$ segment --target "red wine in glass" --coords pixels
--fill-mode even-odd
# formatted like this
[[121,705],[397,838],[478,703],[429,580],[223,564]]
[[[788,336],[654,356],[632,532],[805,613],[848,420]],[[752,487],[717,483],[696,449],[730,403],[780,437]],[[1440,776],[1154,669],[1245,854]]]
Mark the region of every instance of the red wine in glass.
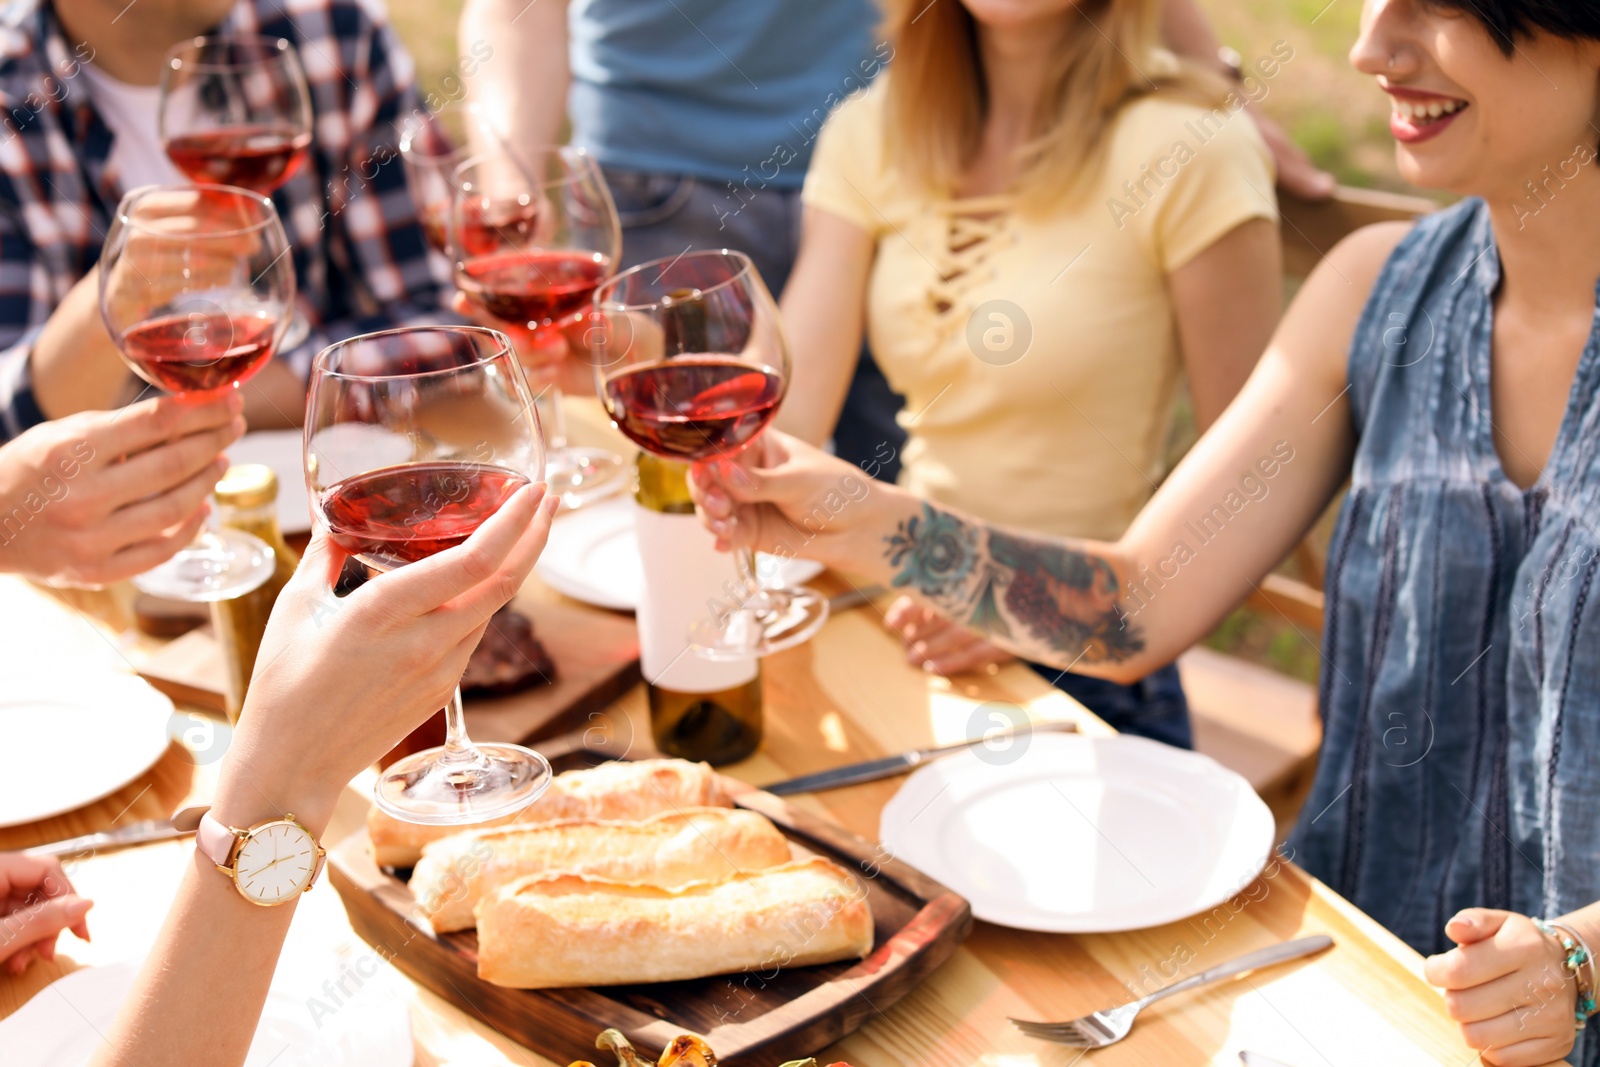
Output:
[[728,456],[749,444],[773,418],[782,395],[782,378],[773,370],[727,356],[692,355],[639,365],[613,376],[605,382],[611,412],[619,429],[644,449],[659,456],[689,462],[700,462]]
[[521,487],[529,483],[527,475],[492,465],[452,462],[421,462],[376,469],[336,482],[323,493],[322,508],[333,541],[346,551],[388,567],[413,563],[462,543]]
[[124,354],[147,381],[178,395],[213,391],[247,380],[273,356],[276,319],[263,313],[217,313],[172,315],[143,321],[127,329],[122,336]]
[[255,124],[223,127],[170,137],[165,144],[167,155],[187,177],[196,182],[237,186],[268,196],[293,177],[307,160],[312,135],[297,127],[287,124]]
[[531,326],[560,322],[588,307],[596,287],[610,275],[610,259],[601,253],[566,250],[544,250],[525,252],[507,252],[468,259],[457,276],[463,294],[489,314],[503,322]]

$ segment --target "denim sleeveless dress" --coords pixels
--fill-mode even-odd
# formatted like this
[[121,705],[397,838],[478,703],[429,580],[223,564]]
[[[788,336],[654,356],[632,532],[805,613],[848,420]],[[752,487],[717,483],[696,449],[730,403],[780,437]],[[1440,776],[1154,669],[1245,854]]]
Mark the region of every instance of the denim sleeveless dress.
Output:
[[[1490,395],[1492,301],[1501,268],[1486,206],[1469,200],[1422,220],[1394,251],[1375,284],[1351,345],[1348,379],[1351,413],[1359,439],[1349,492],[1330,548],[1320,701],[1326,734],[1315,784],[1292,841],[1297,861],[1422,953],[1444,951],[1446,919],[1465,906],[1486,906],[1551,917],[1600,899],[1600,589],[1600,334],[1591,331],[1547,467],[1526,492],[1505,475],[1494,444]],[[1572,1057],[1585,1066],[1600,1063],[1600,1042],[1590,1039]]]

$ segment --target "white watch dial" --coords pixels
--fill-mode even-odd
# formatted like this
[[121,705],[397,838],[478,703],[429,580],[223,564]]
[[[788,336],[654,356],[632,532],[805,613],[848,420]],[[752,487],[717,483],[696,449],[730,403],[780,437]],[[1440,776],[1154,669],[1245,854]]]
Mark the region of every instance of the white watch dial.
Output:
[[235,856],[236,884],[246,896],[260,903],[271,904],[290,899],[306,888],[314,876],[316,864],[316,843],[306,830],[294,823],[278,822],[257,829],[239,848]]

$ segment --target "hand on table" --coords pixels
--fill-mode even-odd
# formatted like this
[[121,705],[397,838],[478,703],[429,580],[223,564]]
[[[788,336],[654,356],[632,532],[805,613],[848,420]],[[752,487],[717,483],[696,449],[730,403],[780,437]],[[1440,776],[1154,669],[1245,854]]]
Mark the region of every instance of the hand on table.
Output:
[[264,808],[291,811],[319,834],[346,783],[448,702],[492,615],[521,588],[543,548],[559,500],[536,486],[521,489],[462,545],[374,578],[340,600],[332,595],[346,556],[320,528],[275,606],[263,639],[245,707],[224,767],[214,811],[219,819],[265,818]]
[[162,562],[190,541],[204,520],[206,500],[228,465],[221,452],[244,432],[240,398],[233,393],[202,403],[158,397],[114,412],[82,412],[35,427],[0,447],[0,570],[59,584],[98,585],[129,578]]
[[0,961],[11,975],[20,975],[34,959],[49,961],[55,958],[57,938],[61,931],[69,929],[81,940],[89,941],[86,914],[93,905],[90,900],[77,896],[58,859],[17,853],[0,853]]
[[1482,1052],[1482,1062],[1493,1067],[1535,1067],[1562,1059],[1574,1045],[1575,984],[1564,969],[1561,948],[1526,916],[1492,909],[1470,908],[1455,915],[1446,926],[1446,933],[1458,947],[1425,960],[1424,976],[1430,983],[1445,990],[1446,1010],[1460,1026],[1465,1044]]
[[886,625],[897,632],[904,642],[908,660],[915,666],[945,676],[1008,663],[1016,659],[1012,654],[988,642],[976,633],[951,621],[948,617],[908,596],[902,596],[891,605],[885,616]]
[[475,324],[504,332],[510,339],[536,396],[552,386],[561,391],[582,395],[593,395],[595,387],[594,372],[588,359],[584,333],[589,327],[586,317],[571,325],[534,330],[508,323],[483,313],[458,290],[452,299],[452,309]]

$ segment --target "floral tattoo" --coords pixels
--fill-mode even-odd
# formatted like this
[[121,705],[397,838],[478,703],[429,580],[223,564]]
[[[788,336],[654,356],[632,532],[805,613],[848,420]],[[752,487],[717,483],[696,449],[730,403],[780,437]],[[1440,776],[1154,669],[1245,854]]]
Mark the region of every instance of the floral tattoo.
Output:
[[977,533],[949,514],[936,511],[924,504],[924,515],[908,519],[888,538],[890,563],[902,569],[892,582],[895,587],[912,586],[930,598],[944,598],[956,593],[964,587],[976,561],[977,549]]
[[1145,649],[1144,638],[1123,610],[1117,576],[1108,560],[1049,539],[1021,536],[968,522],[924,503],[921,515],[906,519],[886,540],[888,561],[900,570],[891,582],[896,587],[911,587],[955,619],[989,636],[1004,638],[1020,650],[1037,649],[1036,658],[1104,663],[1124,661]]

